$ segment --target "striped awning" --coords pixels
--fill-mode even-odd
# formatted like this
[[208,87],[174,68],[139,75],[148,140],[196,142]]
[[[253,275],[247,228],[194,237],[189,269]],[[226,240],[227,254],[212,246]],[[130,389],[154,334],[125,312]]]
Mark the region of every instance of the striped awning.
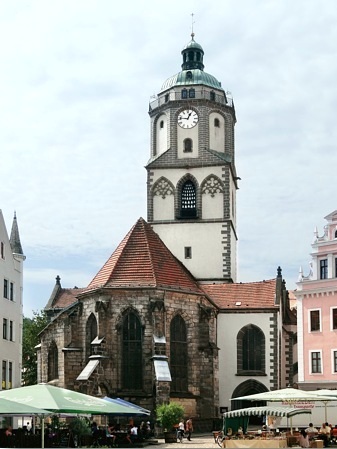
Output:
[[228,418],[240,417],[245,416],[265,416],[286,417],[290,417],[294,416],[298,414],[310,414],[312,410],[303,408],[287,407],[261,406],[259,407],[252,407],[230,411],[223,414],[223,417]]

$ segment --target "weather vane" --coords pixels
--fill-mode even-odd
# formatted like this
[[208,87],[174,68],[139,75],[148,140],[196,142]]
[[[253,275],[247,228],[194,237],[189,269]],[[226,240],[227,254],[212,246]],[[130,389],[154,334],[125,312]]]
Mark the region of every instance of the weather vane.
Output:
[[194,33],[194,26],[193,26],[195,22],[194,19],[194,13],[192,13],[191,16],[192,23],[191,24],[191,32],[192,30],[191,35],[192,39],[193,39],[195,34]]

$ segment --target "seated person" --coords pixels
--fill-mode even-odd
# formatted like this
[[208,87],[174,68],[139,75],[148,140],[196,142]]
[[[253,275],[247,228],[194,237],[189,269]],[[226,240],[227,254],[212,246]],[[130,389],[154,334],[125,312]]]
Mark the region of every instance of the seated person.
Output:
[[138,436],[138,428],[134,425],[131,429],[131,435],[130,435],[132,443],[133,443],[137,440]]
[[330,439],[330,432],[331,430],[329,426],[325,423],[323,423],[319,431],[319,435],[321,439],[322,439],[324,443],[324,447],[328,447]]
[[303,428],[300,433],[299,440],[299,444],[301,448],[309,448],[310,446],[309,440],[309,436],[305,430]]
[[318,429],[312,425],[314,424],[313,423],[309,423],[309,425],[305,430],[305,432],[310,436],[308,437],[312,437],[314,436],[318,433]]

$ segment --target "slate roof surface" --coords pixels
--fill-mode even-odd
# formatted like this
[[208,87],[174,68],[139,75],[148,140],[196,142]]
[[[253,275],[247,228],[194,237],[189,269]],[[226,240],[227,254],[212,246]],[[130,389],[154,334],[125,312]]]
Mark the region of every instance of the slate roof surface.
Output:
[[178,259],[176,259],[147,222],[142,218],[140,218],[125,237],[104,265],[89,284],[85,291],[103,287],[118,288],[158,288],[163,287],[177,289],[194,293],[203,294],[202,290],[191,274]]
[[224,284],[202,284],[200,285],[205,292],[220,309],[252,309],[279,308],[275,303],[276,279],[272,279],[259,282]]

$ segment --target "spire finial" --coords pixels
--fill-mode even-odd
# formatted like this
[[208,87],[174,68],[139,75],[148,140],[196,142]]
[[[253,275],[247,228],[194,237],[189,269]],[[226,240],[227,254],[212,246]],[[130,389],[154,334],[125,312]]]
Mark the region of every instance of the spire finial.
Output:
[[195,35],[194,30],[194,22],[195,24],[194,17],[194,13],[192,13],[191,16],[191,36],[193,41]]

